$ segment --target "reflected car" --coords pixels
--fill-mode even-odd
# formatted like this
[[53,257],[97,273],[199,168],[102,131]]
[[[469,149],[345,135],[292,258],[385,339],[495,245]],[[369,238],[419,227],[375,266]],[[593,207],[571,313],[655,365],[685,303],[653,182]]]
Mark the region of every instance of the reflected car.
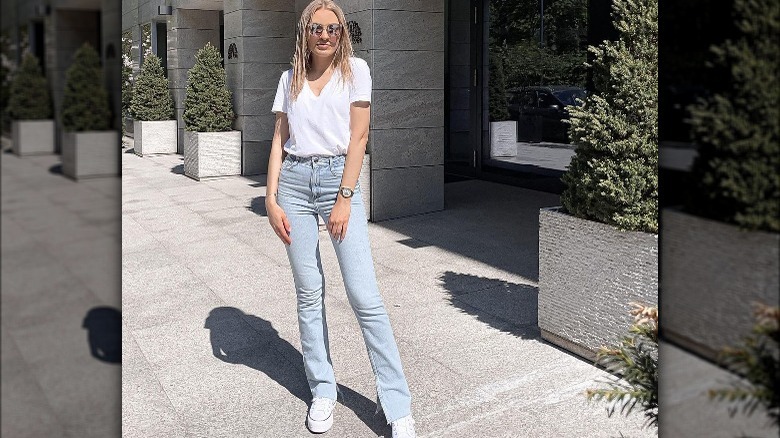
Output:
[[586,90],[580,87],[557,85],[559,86],[533,86],[509,91],[509,99],[508,108],[511,120],[518,120],[518,141],[535,142],[548,142],[569,143],[568,131],[569,125],[563,121],[570,118],[565,106],[574,105],[579,106],[587,94]]

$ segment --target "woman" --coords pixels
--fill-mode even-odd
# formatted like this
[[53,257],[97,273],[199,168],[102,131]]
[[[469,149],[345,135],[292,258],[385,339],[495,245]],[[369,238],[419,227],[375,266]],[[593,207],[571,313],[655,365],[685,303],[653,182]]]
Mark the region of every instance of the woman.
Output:
[[411,397],[387,314],[378,290],[370,251],[365,213],[357,182],[365,151],[370,121],[371,76],[366,62],[354,57],[343,12],[332,0],[314,0],[304,10],[299,21],[293,67],[282,74],[273,106],[276,118],[268,169],[266,207],[271,226],[286,246],[296,288],[299,326],[306,374],[313,397],[307,416],[307,425],[312,432],[321,433],[331,429],[337,394],[337,388],[329,351],[326,318],[323,297],[325,281],[319,254],[318,214],[324,219],[336,252],[349,301],[360,325],[376,379],[378,410],[383,409],[395,437],[416,437],[411,412]]

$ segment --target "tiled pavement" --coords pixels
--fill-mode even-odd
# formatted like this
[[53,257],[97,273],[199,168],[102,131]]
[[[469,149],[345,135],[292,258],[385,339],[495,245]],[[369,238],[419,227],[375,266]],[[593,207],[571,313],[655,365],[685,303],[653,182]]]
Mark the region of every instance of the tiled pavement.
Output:
[[[197,182],[182,175],[181,155],[137,156],[128,152],[123,155],[122,205],[123,289],[123,436],[128,437],[308,437],[304,422],[309,396],[302,365],[293,284],[285,250],[264,217],[264,178],[230,177]],[[380,288],[397,339],[412,394],[419,435],[429,437],[585,437],[654,436],[654,432],[641,429],[642,415],[607,418],[604,404],[588,402],[582,392],[608,375],[585,361],[540,340],[536,324],[538,208],[558,204],[558,196],[501,185],[477,181],[446,184],[446,211],[371,224],[369,230]],[[328,437],[389,436],[381,414],[374,417],[376,388],[359,329],[347,301],[333,250],[323,231],[321,248],[327,281],[327,309],[334,367],[344,397],[336,412],[336,422]]]

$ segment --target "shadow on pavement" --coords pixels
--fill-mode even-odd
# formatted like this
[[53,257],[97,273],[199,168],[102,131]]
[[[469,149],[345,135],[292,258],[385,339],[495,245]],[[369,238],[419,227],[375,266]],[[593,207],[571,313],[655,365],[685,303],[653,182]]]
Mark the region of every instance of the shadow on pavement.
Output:
[[62,166],[61,164],[57,164],[53,166],[52,165],[49,169],[49,172],[56,175],[61,175],[63,174],[62,170]]
[[82,325],[88,332],[88,339],[91,355],[99,360],[110,363],[121,364],[121,312],[115,308],[104,306],[99,306],[89,310],[84,319]]
[[262,217],[267,217],[267,211],[265,206],[265,202],[266,196],[260,196],[252,199],[251,204],[247,209]]
[[[213,355],[224,362],[243,365],[264,373],[309,406],[312,397],[303,368],[303,359],[301,353],[287,341],[281,338],[271,322],[257,316],[248,314],[234,307],[218,307],[211,310],[203,326],[210,330],[210,337]],[[341,404],[350,410],[378,436],[383,435],[387,436],[388,427],[385,421],[384,415],[375,415],[376,403],[346,386],[339,384],[338,389]],[[252,346],[236,349],[236,345],[242,345],[245,339],[251,339]]]
[[184,166],[183,164],[179,164],[170,169],[172,173],[182,175],[184,174]]
[[128,149],[123,153],[130,154],[135,154],[135,152],[134,148],[130,148]]
[[[538,326],[538,288],[530,285],[512,283],[507,281],[447,271],[439,278],[450,295],[449,300],[451,305],[466,313],[474,316],[480,321],[502,331],[507,332],[523,339],[540,339],[540,332]],[[463,290],[465,285],[469,292],[457,292]]]

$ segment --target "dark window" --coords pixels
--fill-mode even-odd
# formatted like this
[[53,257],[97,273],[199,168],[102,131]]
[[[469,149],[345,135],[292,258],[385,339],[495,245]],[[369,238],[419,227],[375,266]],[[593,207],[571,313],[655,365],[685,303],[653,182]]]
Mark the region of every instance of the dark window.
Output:
[[166,77],[168,76],[167,65],[167,22],[156,22],[156,45],[155,49],[156,55],[160,58],[164,73],[165,73]]

